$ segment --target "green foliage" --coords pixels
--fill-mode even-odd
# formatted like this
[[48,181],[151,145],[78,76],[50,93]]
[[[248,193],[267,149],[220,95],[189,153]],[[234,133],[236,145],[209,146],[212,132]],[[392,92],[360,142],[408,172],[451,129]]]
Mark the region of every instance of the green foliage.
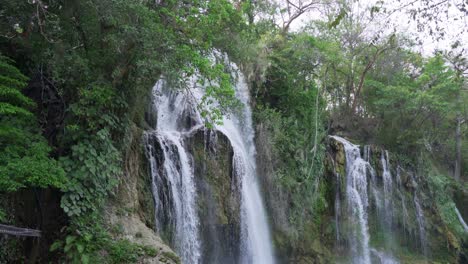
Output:
[[[195,55],[193,58],[193,64],[197,70],[201,74],[201,78],[197,80],[197,84],[205,88],[205,93],[198,107],[203,118],[207,121],[206,125],[211,128],[213,124],[220,124],[222,120],[223,115],[234,109],[239,104],[235,97],[235,93],[232,85],[235,81],[231,76],[231,74],[225,69],[226,65],[219,63],[212,64],[209,59]],[[216,60],[221,60],[224,58],[216,58]],[[193,72],[193,69],[188,70]]]
[[4,57],[0,57],[0,170],[0,191],[13,192],[21,188],[34,187],[44,188],[51,187],[59,188],[64,186],[65,180],[63,171],[55,160],[50,158],[49,153],[51,150],[46,141],[41,135],[38,125],[34,116],[30,111],[35,104],[27,97],[20,92],[26,85],[27,78],[21,74],[19,70],[11,64],[12,61]]
[[[86,136],[78,132],[89,133],[96,133],[101,130],[107,128],[112,130],[123,129],[122,119],[117,116],[119,112],[126,108],[126,102],[121,97],[116,95],[112,87],[102,86],[94,86],[83,89],[79,89],[79,100],[75,103],[71,105],[69,109],[71,113],[70,118],[74,118],[69,123],[70,134],[77,139]],[[74,130],[77,126],[81,127],[80,131]]]
[[51,251],[62,251],[65,255],[66,263],[96,263],[100,262],[105,263],[137,263],[143,257],[153,257],[157,256],[158,251],[153,248],[133,243],[125,239],[115,239],[110,236],[107,230],[103,228],[103,224],[100,216],[96,212],[91,214],[77,218],[76,216],[69,229],[70,234],[65,237],[64,241],[55,241],[50,248]]
[[455,113],[458,111],[456,101],[461,91],[461,83],[455,77],[455,73],[446,66],[442,57],[437,56],[427,60],[423,65],[421,73],[414,79],[409,72],[405,71],[395,75],[390,83],[373,80],[367,80],[365,94],[368,111],[374,116],[378,123],[377,139],[388,148],[400,153],[414,154],[423,149],[433,151],[432,147],[437,148],[438,152],[448,153],[454,138],[454,123]]
[[181,264],[181,261],[179,257],[173,253],[168,251],[166,251],[162,253],[163,256],[173,261],[177,264]]
[[19,240],[11,239],[0,239],[1,244],[0,251],[0,263],[12,263],[12,261],[19,263],[25,262],[26,261],[21,250],[21,245]]
[[462,188],[454,179],[445,175],[438,173],[437,169],[433,168],[430,172],[428,178],[428,182],[432,198],[441,217],[443,221],[458,237],[462,237],[465,235],[465,231],[458,218],[455,211],[456,206],[451,195]]
[[318,49],[316,39],[305,34],[292,35],[288,41],[281,38],[274,39],[274,48],[270,55],[271,64],[266,74],[264,83],[258,88],[257,93],[261,94],[255,113],[255,120],[265,126],[271,136],[270,142],[265,143],[272,146],[273,151],[278,158],[275,162],[275,178],[277,182],[290,196],[290,203],[289,220],[299,234],[306,228],[310,231],[313,229],[318,230],[321,223],[321,214],[329,207],[325,197],[327,189],[321,177],[323,173],[324,146],[320,143],[324,136],[322,124],[323,112],[323,104],[315,78],[320,70],[312,63],[318,60]]
[[102,261],[101,256],[96,253],[104,247],[110,239],[106,231],[103,227],[101,218],[96,212],[91,212],[81,217],[74,217],[68,228],[67,227],[68,234],[63,241],[56,241],[50,246],[50,251],[59,251],[63,252],[68,263],[94,263]]
[[0,222],[4,223],[5,221],[6,223],[7,218],[6,211],[5,213],[4,209],[0,208]]
[[69,182],[65,189],[65,193],[62,199],[62,207],[69,216],[80,215],[90,210],[99,210],[113,189],[118,183],[118,177],[121,172],[120,153],[113,145],[110,139],[109,133],[105,128],[97,132],[95,140],[83,140],[72,147],[72,152],[70,156],[61,159],[61,163],[69,178]]
[[153,248],[132,243],[127,240],[119,240],[111,244],[109,248],[110,263],[136,263],[141,257],[146,256],[153,257],[157,256],[157,250]]
[[90,242],[93,236],[87,235],[80,237],[69,235],[65,238],[65,242],[59,241],[54,242],[51,246],[50,250],[55,251],[61,248],[66,255],[67,253],[67,257],[71,263],[81,263],[85,264],[90,263],[90,255],[93,251],[92,247],[89,246],[89,242]]

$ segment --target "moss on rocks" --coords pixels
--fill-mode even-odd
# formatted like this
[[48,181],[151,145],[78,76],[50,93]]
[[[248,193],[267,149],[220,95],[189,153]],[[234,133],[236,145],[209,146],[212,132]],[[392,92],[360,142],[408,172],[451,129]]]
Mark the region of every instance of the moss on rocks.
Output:
[[204,219],[200,223],[200,227],[201,241],[205,241],[202,247],[203,253],[203,263],[238,263],[241,227],[240,218],[240,205],[241,201],[240,194],[240,183],[238,177],[234,175],[233,166],[233,150],[227,137],[220,132],[208,130],[201,130],[197,132],[186,142],[193,157],[193,162],[197,192],[198,215],[200,219]]
[[156,264],[160,263],[175,264],[180,263],[173,259],[169,259],[165,256],[169,254],[175,255],[171,248],[155,233],[154,228],[155,215],[154,214],[154,202],[151,190],[151,176],[148,172],[144,150],[142,146],[142,135],[143,131],[137,127],[133,125],[129,138],[129,146],[125,155],[124,166],[124,175],[114,197],[107,206],[105,215],[107,224],[112,232],[111,235],[116,239],[122,239],[141,246],[145,254],[138,259],[138,263]]

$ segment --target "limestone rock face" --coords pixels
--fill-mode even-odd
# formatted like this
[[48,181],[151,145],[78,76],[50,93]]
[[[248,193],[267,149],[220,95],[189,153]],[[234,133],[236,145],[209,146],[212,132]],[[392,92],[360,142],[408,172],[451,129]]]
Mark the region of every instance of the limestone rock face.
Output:
[[162,240],[154,231],[154,230],[145,225],[140,218],[135,214],[131,213],[120,215],[114,214],[109,217],[109,222],[111,226],[115,226],[119,228],[119,238],[127,239],[131,242],[150,247],[156,250],[157,254],[155,257],[149,257],[141,259],[138,263],[153,264],[158,264],[162,263],[171,264],[177,264],[177,261],[167,256],[174,256],[176,255],[171,248],[167,245]]
[[[241,185],[240,178],[234,174],[233,163],[233,149],[228,138],[222,132],[201,128],[185,136],[183,143],[188,152],[191,168],[193,172],[196,194],[196,202],[195,206],[198,220],[199,237],[201,252],[200,263],[240,263],[241,249]],[[159,231],[167,242],[172,245],[174,241],[174,217],[172,213],[171,186],[164,177],[164,156],[157,139],[151,137],[149,141],[155,152],[154,156],[157,172],[157,177],[161,177],[157,192],[163,208],[158,214]],[[139,191],[144,194],[144,188]]]
[[[276,258],[277,263],[296,263],[304,264],[315,263],[319,264],[324,263],[331,263],[331,257],[333,252],[329,250],[333,244],[333,237],[330,232],[330,224],[332,213],[327,207],[322,214],[313,216],[313,208],[308,208],[300,207],[294,203],[293,194],[281,184],[279,177],[283,176],[279,172],[284,164],[283,158],[275,152],[274,142],[272,140],[274,132],[269,129],[267,125],[259,121],[256,126],[256,149],[257,173],[268,213],[272,232],[272,237],[275,248]],[[293,219],[293,210],[300,211],[302,215],[299,219]],[[304,199],[308,199],[311,193],[298,194],[303,195]],[[328,185],[329,179],[324,179],[324,186]]]
[[200,219],[204,219],[200,223],[201,241],[204,241],[202,255],[203,256],[202,263],[239,263],[241,227],[240,218],[241,214],[240,209],[241,203],[239,178],[233,175],[233,149],[227,137],[220,132],[208,130],[200,130],[191,137],[187,143],[193,156],[196,182],[198,213]]
[[119,239],[126,239],[134,243],[149,247],[157,251],[156,257],[146,257],[139,260],[139,263],[158,264],[179,264],[178,257],[170,247],[158,236],[154,230],[154,202],[151,191],[151,179],[147,171],[146,159],[141,144],[141,139],[142,131],[134,127],[131,140],[131,146],[125,157],[123,181],[120,185],[114,200],[107,206],[105,216],[109,227],[115,237]]

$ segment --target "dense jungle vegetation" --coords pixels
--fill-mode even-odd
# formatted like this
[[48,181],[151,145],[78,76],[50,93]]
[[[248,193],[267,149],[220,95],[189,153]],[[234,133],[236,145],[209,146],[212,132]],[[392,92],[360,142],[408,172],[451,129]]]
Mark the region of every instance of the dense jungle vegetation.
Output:
[[0,9],[0,223],[43,230],[41,239],[6,237],[0,238],[0,263],[133,263],[142,257],[156,255],[158,250],[115,236],[116,231],[105,221],[107,205],[118,198],[117,188],[125,183],[127,164],[137,130],[146,128],[145,114],[154,84],[162,75],[178,89],[190,92],[188,81],[193,74],[200,74],[208,85],[200,108],[208,125],[220,122],[223,114],[235,111],[236,105],[232,81],[224,63],[213,64],[209,57],[214,50],[226,53],[236,62],[247,77],[251,92],[254,122],[263,126],[272,136],[268,142],[280,159],[276,165],[275,183],[291,196],[289,222],[296,227],[296,243],[302,243],[302,232],[319,237],[323,223],[321,215],[327,210],[327,186],[323,178],[326,135],[340,134],[367,144],[379,145],[396,154],[410,166],[427,171],[428,188],[447,225],[463,235],[454,212],[445,209],[453,205],[451,197],[467,190],[468,147],[467,134],[468,100],[466,27],[446,48],[423,54],[417,51],[421,38],[386,26],[388,17],[398,10],[411,14],[405,23],[413,23],[435,42],[444,38],[445,11],[455,7],[455,15],[466,20],[468,5],[463,1],[443,1],[436,5],[430,0],[417,1],[417,8],[394,0],[395,11],[388,7],[388,1],[375,1],[363,8],[356,9],[357,1],[336,0],[262,1],[196,0],[192,1],[158,0],[2,0]]

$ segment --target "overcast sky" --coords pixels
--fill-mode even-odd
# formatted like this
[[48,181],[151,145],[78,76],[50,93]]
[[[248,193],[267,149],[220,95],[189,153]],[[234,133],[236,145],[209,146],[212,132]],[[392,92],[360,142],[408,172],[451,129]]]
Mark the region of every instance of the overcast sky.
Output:
[[[418,38],[423,43],[415,48],[425,55],[431,55],[437,49],[447,50],[458,38],[467,55],[468,51],[468,28],[467,17],[453,5],[448,10],[448,15],[443,15],[438,17],[444,21],[438,25],[445,34],[442,39],[437,40],[426,32],[419,32],[417,29],[417,23],[410,19],[408,12],[409,8],[421,6],[421,2],[417,1],[413,6],[409,6],[401,10],[400,7],[414,1],[406,0],[401,0],[399,4],[396,0],[385,0],[385,5],[388,10],[400,10],[393,13],[384,24],[374,26],[381,27],[396,28],[397,32],[404,33],[414,39]],[[300,28],[312,19],[317,19],[321,14],[316,11],[305,14],[292,24],[291,29],[296,30]],[[360,0],[355,2],[354,10],[363,10],[367,7],[375,5],[378,0]],[[460,3],[466,0],[448,0],[449,3]],[[435,29],[435,23],[427,22]],[[435,4],[442,1],[432,0]]]

